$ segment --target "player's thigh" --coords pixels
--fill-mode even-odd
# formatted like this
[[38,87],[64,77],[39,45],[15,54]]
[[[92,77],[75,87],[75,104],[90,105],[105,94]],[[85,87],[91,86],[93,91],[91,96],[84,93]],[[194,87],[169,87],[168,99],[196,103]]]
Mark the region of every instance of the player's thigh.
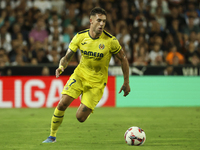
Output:
[[69,78],[69,79],[65,85],[61,93],[62,95],[62,97],[58,106],[58,109],[61,110],[65,110],[71,103],[74,99],[79,98],[77,97],[81,94],[82,90],[82,84],[80,78],[74,74]]
[[75,74],[73,74],[69,79],[65,85],[61,93],[62,94],[64,95],[65,94],[72,97],[76,99],[77,98],[79,97],[82,92],[83,91],[81,79]]
[[92,111],[92,109],[88,108],[88,107],[81,103],[77,111],[76,115],[77,119],[81,122],[84,122],[90,114]]
[[61,98],[59,103],[58,104],[57,108],[59,109],[57,110],[61,110],[64,111],[71,103],[74,99],[74,98],[66,94],[63,94]]
[[90,88],[85,91],[87,92],[83,92],[81,99],[81,103],[88,107],[89,108],[93,111],[96,106],[100,100],[102,98],[104,89],[102,87],[101,89],[96,87],[92,87],[94,88]]

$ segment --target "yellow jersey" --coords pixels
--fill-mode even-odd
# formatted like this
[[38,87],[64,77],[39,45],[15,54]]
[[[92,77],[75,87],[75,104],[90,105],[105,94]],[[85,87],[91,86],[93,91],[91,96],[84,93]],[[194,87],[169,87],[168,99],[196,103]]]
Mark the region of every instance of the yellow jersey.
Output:
[[100,37],[96,38],[92,38],[89,33],[89,29],[87,29],[76,34],[70,43],[69,48],[70,49],[74,52],[76,52],[78,48],[81,52],[81,59],[79,64],[74,71],[74,73],[83,78],[89,82],[95,83],[97,82],[101,82],[107,83],[108,74],[108,70],[109,64],[111,57],[113,54],[117,54],[121,49],[121,47],[117,39],[113,36],[104,30],[100,36]]

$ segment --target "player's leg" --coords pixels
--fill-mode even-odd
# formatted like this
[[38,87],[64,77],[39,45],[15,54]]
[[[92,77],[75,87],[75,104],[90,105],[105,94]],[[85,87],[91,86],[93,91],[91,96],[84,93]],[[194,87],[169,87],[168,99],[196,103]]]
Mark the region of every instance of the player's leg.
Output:
[[89,108],[85,105],[81,103],[77,111],[76,116],[77,120],[80,122],[84,122],[88,117],[92,111],[93,110]]
[[58,132],[58,128],[62,122],[63,121],[64,113],[66,109],[71,103],[72,101],[80,95],[82,91],[81,86],[82,88],[82,84],[79,78],[74,74],[73,74],[67,82],[63,89],[62,94],[61,92],[62,96],[61,99],[59,103],[55,109],[54,114],[51,121],[51,129],[50,136],[42,143],[52,143],[52,141],[55,141],[57,130]]
[[71,103],[71,102],[75,99],[65,94],[63,95],[62,95],[61,99],[56,108],[55,109],[54,114],[51,121],[51,129],[50,136],[56,137],[56,134],[58,130],[58,128],[62,122],[64,117],[64,113],[66,109]]
[[60,101],[54,111],[53,118],[52,116],[51,123],[51,129],[50,136],[44,141],[42,142],[45,143],[52,143],[56,141],[56,134],[61,123],[62,123],[64,115],[64,113],[66,109],[71,103],[71,102],[75,99],[65,94],[63,94]]
[[101,88],[97,87],[88,86],[89,84],[87,83],[87,87],[83,88],[85,89],[82,94],[81,101],[81,103],[78,109],[76,114],[76,118],[77,118],[79,122],[84,122],[93,111],[96,105],[97,105],[101,98],[103,94],[104,87]]

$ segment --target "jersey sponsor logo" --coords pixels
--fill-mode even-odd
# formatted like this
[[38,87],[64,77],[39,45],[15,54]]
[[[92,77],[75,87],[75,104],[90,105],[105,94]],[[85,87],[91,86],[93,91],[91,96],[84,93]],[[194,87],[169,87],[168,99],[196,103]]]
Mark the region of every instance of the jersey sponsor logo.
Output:
[[99,44],[99,49],[103,50],[105,47],[105,45],[103,44]]
[[89,51],[85,51],[81,50],[81,52],[84,56],[85,55],[89,57],[96,58],[96,59],[99,58],[97,59],[101,58],[99,59],[103,58],[104,54],[102,53],[95,52]]
[[80,43],[83,45],[87,44],[85,41],[84,43]]

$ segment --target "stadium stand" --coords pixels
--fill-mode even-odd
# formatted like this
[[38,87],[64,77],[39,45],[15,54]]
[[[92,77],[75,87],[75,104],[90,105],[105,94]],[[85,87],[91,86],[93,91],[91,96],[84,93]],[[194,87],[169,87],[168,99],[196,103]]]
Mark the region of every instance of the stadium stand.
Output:
[[[0,68],[12,66],[28,66],[40,64],[58,65],[59,59],[65,54],[71,39],[76,33],[89,27],[89,15],[91,8],[101,6],[107,11],[107,24],[105,30],[115,36],[119,41],[126,53],[131,66],[152,66],[183,65],[191,64],[190,65],[198,66],[200,63],[200,3],[198,0],[82,0],[1,0],[0,5]],[[73,59],[72,66],[77,65],[80,59],[78,51],[76,55]],[[114,56],[110,65],[119,65],[117,60]]]

